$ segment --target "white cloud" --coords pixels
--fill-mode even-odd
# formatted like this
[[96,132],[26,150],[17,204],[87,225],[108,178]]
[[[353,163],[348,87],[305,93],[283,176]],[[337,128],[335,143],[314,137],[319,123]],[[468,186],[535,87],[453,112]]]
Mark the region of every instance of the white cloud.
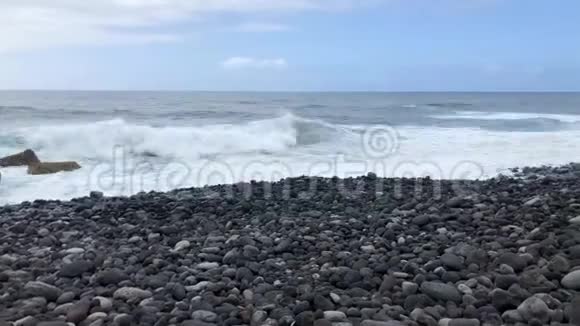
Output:
[[267,59],[260,59],[249,57],[232,57],[221,63],[223,68],[232,70],[235,69],[285,69],[288,65],[287,60],[283,58]]
[[497,75],[502,73],[505,69],[505,67],[499,64],[495,63],[490,63],[485,65],[484,64],[483,69],[484,73],[491,75]]
[[[164,42],[178,40],[181,35],[159,31],[160,27],[167,26],[205,15],[232,12],[247,14],[259,12],[321,10],[331,10],[348,8],[371,0],[0,0],[0,52],[31,49],[65,45],[91,44]],[[281,26],[255,24],[246,26],[248,30],[280,29]]]
[[245,32],[254,32],[258,33],[265,32],[282,32],[291,30],[290,26],[282,24],[271,23],[253,22],[249,22],[239,25],[237,28],[238,31]]

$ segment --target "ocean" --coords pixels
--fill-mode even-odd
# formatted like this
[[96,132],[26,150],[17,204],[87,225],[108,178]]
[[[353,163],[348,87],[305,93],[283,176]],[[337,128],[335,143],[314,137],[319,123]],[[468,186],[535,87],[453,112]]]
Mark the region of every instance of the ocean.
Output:
[[580,93],[231,93],[209,92],[130,92],[0,91],[0,157],[31,148],[44,161],[75,160],[83,166],[79,171],[41,176],[28,176],[25,168],[1,168],[0,205],[38,199],[68,199],[86,195],[94,189],[109,195],[122,196],[150,190],[163,191],[179,188],[255,180],[278,180],[284,177],[306,175],[349,177],[373,172],[385,177],[411,177],[428,176],[447,179],[482,179],[509,173],[510,168],[520,166],[557,165],[580,160]]

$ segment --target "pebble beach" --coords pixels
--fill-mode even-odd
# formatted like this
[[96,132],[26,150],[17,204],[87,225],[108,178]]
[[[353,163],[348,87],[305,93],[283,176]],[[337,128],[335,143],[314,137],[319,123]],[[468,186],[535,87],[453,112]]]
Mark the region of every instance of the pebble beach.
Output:
[[286,179],[273,183],[255,182],[139,194],[128,197],[105,197],[98,192],[70,201],[36,201],[0,207],[0,326],[115,325],[159,325],[208,326],[214,325],[377,326],[580,325],[580,164],[566,166],[514,169],[512,175],[477,181],[452,181],[425,179],[382,179],[373,174],[349,179],[308,177]]

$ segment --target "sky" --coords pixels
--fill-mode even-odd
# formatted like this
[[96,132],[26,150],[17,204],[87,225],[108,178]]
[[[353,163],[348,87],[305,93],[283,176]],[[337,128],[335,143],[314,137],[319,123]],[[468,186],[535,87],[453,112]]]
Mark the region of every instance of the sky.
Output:
[[580,0],[219,0],[0,0],[0,89],[161,90],[261,91],[580,91]]

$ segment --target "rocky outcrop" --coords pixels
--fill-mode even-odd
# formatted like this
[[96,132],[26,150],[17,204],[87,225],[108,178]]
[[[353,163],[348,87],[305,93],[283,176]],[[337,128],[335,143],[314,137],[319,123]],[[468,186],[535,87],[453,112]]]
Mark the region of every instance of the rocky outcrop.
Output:
[[1,158],[0,159],[0,167],[6,167],[25,166],[33,164],[37,164],[41,162],[40,161],[34,151],[28,149],[23,152]]
[[[33,175],[49,174],[67,171],[72,171],[82,168],[78,163],[73,161],[55,162],[41,162],[33,150],[28,149],[23,152],[0,158],[0,167],[7,167],[28,166],[28,174]],[[0,182],[1,180],[1,173],[0,175]]]
[[29,165],[28,168],[28,174],[33,175],[51,174],[66,171],[72,171],[82,168],[77,162],[71,161],[67,161],[65,162],[41,162]]

